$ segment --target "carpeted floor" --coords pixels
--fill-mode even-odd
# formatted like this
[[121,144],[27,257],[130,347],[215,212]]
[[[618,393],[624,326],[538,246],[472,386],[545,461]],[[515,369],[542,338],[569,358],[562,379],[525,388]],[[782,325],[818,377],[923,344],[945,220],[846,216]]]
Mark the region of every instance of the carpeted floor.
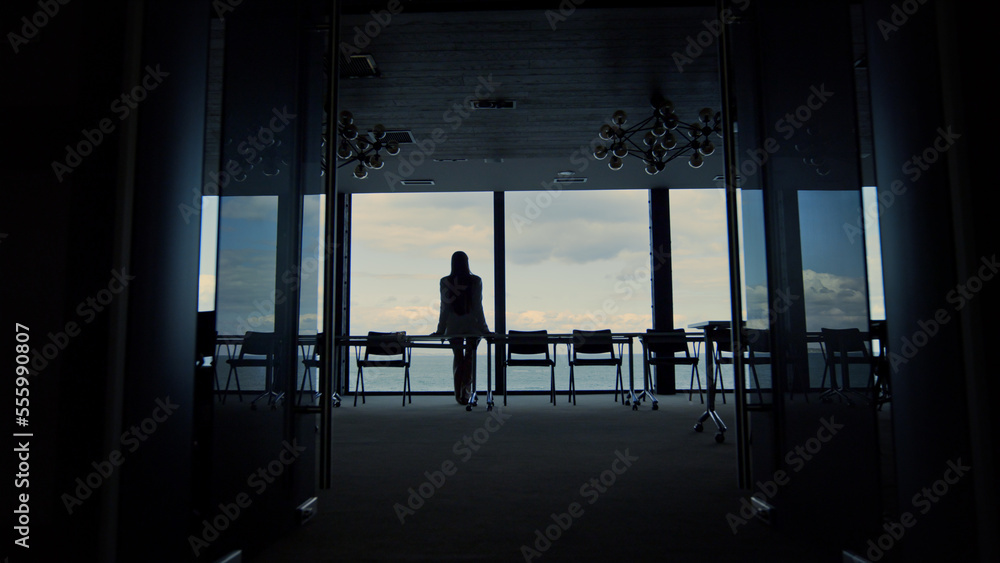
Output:
[[[664,396],[657,412],[645,405],[638,412],[615,403],[610,395],[581,395],[575,408],[564,401],[552,408],[545,396],[511,396],[508,405],[487,413],[483,402],[471,413],[445,396],[418,396],[403,409],[397,396],[369,397],[366,406],[351,407],[349,402],[334,411],[335,487],[319,493],[319,511],[313,520],[259,554],[253,562],[539,562],[669,561],[674,562],[838,562],[837,553],[822,553],[783,537],[757,519],[732,529],[726,514],[738,514],[744,492],[737,489],[735,434],[722,445],[715,442],[711,425],[701,434],[691,428],[704,409],[696,397],[689,403],[686,395]],[[732,401],[718,412],[733,426]]]

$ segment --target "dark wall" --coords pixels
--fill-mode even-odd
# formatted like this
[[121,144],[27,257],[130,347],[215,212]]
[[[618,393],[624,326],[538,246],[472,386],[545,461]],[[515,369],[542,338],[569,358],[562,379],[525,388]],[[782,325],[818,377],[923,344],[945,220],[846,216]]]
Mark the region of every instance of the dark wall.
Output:
[[0,254],[4,320],[29,326],[34,372],[28,383],[30,445],[28,486],[14,491],[29,494],[30,549],[4,549],[11,561],[183,561],[191,506],[191,384],[197,292],[198,224],[186,225],[177,213],[178,202],[190,201],[190,188],[201,183],[208,2],[197,0],[179,2],[46,3],[48,14],[38,2],[4,3],[4,29],[29,39],[15,48],[5,41],[2,65],[5,83]]
[[[4,81],[0,178],[0,314],[8,327],[4,364],[14,369],[14,341],[10,326],[15,322],[28,326],[34,373],[29,382],[29,423],[21,431],[31,432],[28,486],[15,492],[29,495],[30,547],[27,551],[6,542],[4,552],[13,561],[96,560],[101,539],[100,528],[109,481],[99,474],[90,479],[96,487],[81,488],[76,479],[86,480],[104,458],[110,331],[123,294],[107,289],[120,265],[114,258],[120,133],[128,123],[111,110],[110,104],[122,94],[125,23],[125,2],[69,3],[52,16],[34,16],[40,9],[37,2],[4,2],[3,31],[25,36],[27,43],[17,45],[17,51],[5,40],[0,62]],[[68,146],[79,147],[86,155],[69,170],[53,171],[52,162],[66,163]],[[111,119],[112,133],[95,133],[102,119]],[[26,29],[22,17],[45,23],[40,28]],[[71,515],[63,503],[63,494],[74,497]],[[8,371],[8,390],[15,384],[13,371]],[[3,457],[14,475],[11,454]],[[88,299],[111,298],[104,304]]]
[[[916,524],[897,548],[904,560],[975,560],[978,552],[976,483],[980,471],[992,476],[992,462],[981,455],[992,450],[972,447],[992,428],[970,410],[969,390],[982,384],[984,375],[975,358],[991,301],[995,315],[996,289],[985,279],[969,284],[978,274],[982,259],[996,253],[996,237],[985,230],[993,212],[971,189],[963,161],[976,152],[974,124],[980,117],[973,107],[964,105],[963,95],[975,100],[984,82],[977,68],[969,68],[961,58],[982,56],[966,42],[965,52],[949,50],[948,44],[977,26],[971,14],[952,22],[947,21],[950,8],[929,1],[906,13],[889,1],[865,1],[878,191],[883,202],[880,218],[889,348],[893,363],[893,408],[899,512],[914,515]],[[973,467],[959,479],[951,463]],[[927,489],[943,479],[958,481],[936,491]],[[968,297],[961,295],[960,286],[980,289]],[[974,88],[962,93],[955,88],[963,83]],[[980,502],[991,503],[987,495]]]

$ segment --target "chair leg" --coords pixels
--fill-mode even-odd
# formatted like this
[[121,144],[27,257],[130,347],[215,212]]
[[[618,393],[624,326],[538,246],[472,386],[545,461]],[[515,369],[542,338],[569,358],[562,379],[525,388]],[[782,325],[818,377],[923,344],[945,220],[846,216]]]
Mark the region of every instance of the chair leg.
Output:
[[220,403],[225,404],[231,379],[233,375],[234,366],[231,366],[227,378],[226,386],[225,387],[221,394]]
[[704,395],[702,385],[700,379],[700,372],[698,368],[697,364],[692,364],[692,369],[691,382],[689,382],[689,401],[693,400],[692,399],[693,391],[693,382],[696,380],[698,384],[700,401],[704,405]]
[[234,379],[236,384],[237,390],[237,394],[240,402],[242,402],[242,393],[238,377],[238,372],[237,368],[233,365],[230,369],[229,376],[228,374],[225,390],[223,394],[221,402],[224,403],[229,389],[230,379]]
[[366,403],[365,402],[364,392],[363,375],[362,367],[359,366],[356,380],[354,402],[354,406],[357,406],[357,400],[359,391],[361,392],[362,404]]
[[758,396],[759,403],[763,404],[762,390],[761,389],[755,364],[751,363],[750,366]]
[[553,407],[556,406],[556,367],[549,367],[549,401]]
[[715,367],[715,384],[717,389],[721,394],[723,404],[726,404],[726,400],[725,391],[721,370],[721,363],[717,361]]
[[412,395],[407,393],[410,388],[410,384],[409,371],[408,367],[404,367],[404,382],[403,389],[402,406],[406,407],[407,399],[408,397],[411,404],[412,402]]
[[617,378],[615,381],[615,387],[621,386],[622,390],[622,404],[627,406],[631,398],[630,396],[625,394],[625,382],[622,378],[622,366],[617,366],[617,372],[615,376]]

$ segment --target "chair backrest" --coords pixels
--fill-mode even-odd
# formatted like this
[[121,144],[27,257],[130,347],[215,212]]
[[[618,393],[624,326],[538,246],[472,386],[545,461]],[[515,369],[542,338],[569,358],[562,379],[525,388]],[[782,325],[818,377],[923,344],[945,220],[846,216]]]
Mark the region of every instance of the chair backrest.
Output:
[[770,353],[770,337],[769,330],[765,329],[754,329],[748,328],[743,331],[744,337],[743,344],[745,348],[755,353]]
[[325,350],[325,335],[323,332],[319,332],[316,336],[316,342],[313,351],[313,357],[323,357]]
[[578,354],[602,354],[609,353],[613,359],[614,355],[614,350],[612,334],[610,329],[591,331],[573,330],[573,344],[572,348],[574,358]]
[[274,352],[274,333],[268,332],[261,332],[247,331],[244,336],[240,352],[241,359],[245,355],[258,355],[271,356]]
[[725,328],[720,328],[710,332],[710,337],[715,347],[716,352],[721,352],[732,353],[733,349],[732,334],[731,329]]
[[671,356],[683,352],[686,357],[690,355],[687,342],[687,337],[683,329],[661,330],[647,329],[642,341],[647,351],[660,356]]
[[403,356],[406,347],[405,342],[406,331],[390,332],[378,332],[370,331],[367,336],[365,351],[365,356],[366,360],[370,356]]
[[866,356],[868,355],[869,351],[860,330],[856,328],[838,329],[822,328],[823,341],[826,348],[827,353],[830,358],[843,353],[859,352]]
[[547,360],[549,357],[549,351],[548,334],[546,330],[540,330],[536,331],[508,331],[507,354],[508,360],[513,354],[520,355],[531,355],[544,354]]

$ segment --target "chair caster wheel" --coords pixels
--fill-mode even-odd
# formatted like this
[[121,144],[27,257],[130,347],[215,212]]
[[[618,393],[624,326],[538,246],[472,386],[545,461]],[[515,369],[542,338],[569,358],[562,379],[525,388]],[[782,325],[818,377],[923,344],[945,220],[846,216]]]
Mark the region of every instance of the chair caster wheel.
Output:
[[628,406],[630,405],[630,401],[626,401],[622,404],[624,404],[624,406]]
[[632,406],[632,410],[635,411],[637,411],[639,407],[639,405],[637,404],[633,404]]
[[335,402],[333,406],[336,408],[339,408],[341,405],[341,403],[339,402]]
[[654,403],[652,406],[652,410],[658,410],[658,403]]
[[466,411],[471,411],[472,409],[472,405],[470,404],[471,405],[466,405]]
[[696,423],[693,428],[695,429],[693,430],[697,432],[701,432],[703,431],[703,427],[702,423]]
[[488,412],[493,410],[493,405],[489,405],[488,404],[487,409]]
[[720,432],[715,435],[715,441],[718,443],[723,443],[725,440],[725,435]]

